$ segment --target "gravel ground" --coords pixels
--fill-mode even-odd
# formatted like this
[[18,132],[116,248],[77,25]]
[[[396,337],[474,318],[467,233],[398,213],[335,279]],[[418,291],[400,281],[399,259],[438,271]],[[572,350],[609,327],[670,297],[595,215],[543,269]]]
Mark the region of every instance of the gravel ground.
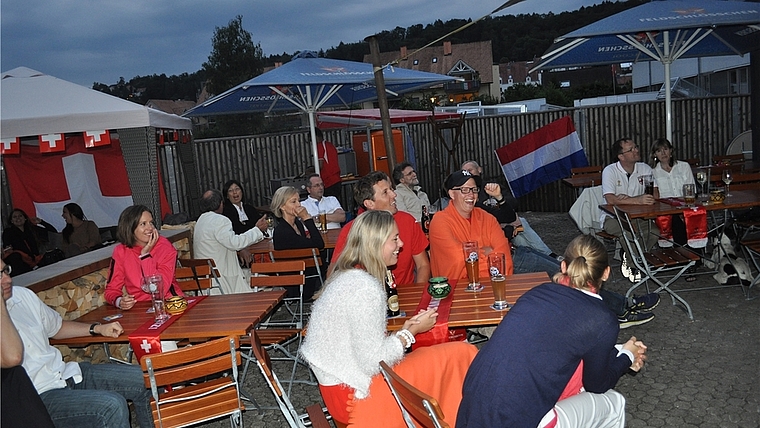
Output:
[[[627,398],[627,427],[760,427],[760,299],[746,300],[739,287],[710,290],[684,292],[683,296],[692,306],[695,320],[691,322],[681,306],[674,306],[664,293],[662,302],[654,311],[656,319],[650,323],[621,331],[619,343],[634,335],[648,345],[649,362],[637,376],[624,376],[615,388]],[[579,232],[566,213],[522,213],[551,249],[559,254]],[[288,427],[279,410],[264,410],[259,412],[249,406],[243,417],[244,427]],[[257,370],[252,365],[244,385],[262,406],[272,406],[276,403]],[[318,387],[298,384],[293,386],[291,398],[296,409],[301,413],[306,406],[320,401]],[[617,262],[613,261],[613,279],[605,286],[624,295],[630,283],[621,276]],[[711,286],[717,284],[710,275],[701,275],[696,282],[688,283],[681,279],[672,286],[675,290]],[[290,368],[284,363],[275,363],[275,370],[283,379]],[[201,425],[205,427],[225,427],[230,425],[226,419]]]

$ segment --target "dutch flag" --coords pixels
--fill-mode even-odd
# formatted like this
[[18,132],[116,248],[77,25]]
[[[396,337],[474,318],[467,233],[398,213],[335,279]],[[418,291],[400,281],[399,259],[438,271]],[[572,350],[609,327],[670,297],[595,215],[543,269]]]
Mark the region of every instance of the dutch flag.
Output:
[[495,150],[496,155],[514,196],[519,197],[531,192],[544,185],[571,175],[571,168],[587,166],[588,162],[579,138],[571,119],[567,116],[543,127],[513,142]]

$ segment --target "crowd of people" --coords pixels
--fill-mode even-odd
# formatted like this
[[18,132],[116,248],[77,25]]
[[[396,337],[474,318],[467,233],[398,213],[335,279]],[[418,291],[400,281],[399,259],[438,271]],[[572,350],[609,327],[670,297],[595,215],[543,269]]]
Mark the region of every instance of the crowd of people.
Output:
[[[606,250],[595,238],[583,235],[573,240],[560,255],[553,252],[524,218],[517,216],[516,201],[497,183],[484,181],[482,166],[470,159],[444,180],[445,201],[432,204],[421,186],[412,163],[400,163],[390,175],[375,170],[353,184],[353,198],[358,210],[354,219],[340,202],[340,180],[336,193],[334,147],[318,133],[321,174],[308,175],[303,197],[297,188],[285,186],[275,190],[269,207],[257,209],[246,201],[243,182],[231,179],[220,190],[208,189],[199,200],[201,213],[193,231],[193,257],[213,259],[219,273],[222,294],[251,292],[248,266],[257,262],[249,247],[270,238],[274,249],[318,248],[329,267],[323,277],[305,285],[301,298],[313,302],[307,332],[300,352],[316,376],[326,406],[336,423],[363,426],[382,417],[385,426],[405,426],[379,368],[384,360],[413,385],[437,398],[449,422],[462,426],[572,427],[577,426],[624,427],[625,399],[612,388],[623,374],[640,370],[646,360],[646,346],[635,337],[615,346],[619,330],[651,321],[660,296],[653,294],[628,298],[605,289],[604,284],[612,274]],[[129,426],[127,400],[133,402],[139,426],[152,426],[148,396],[139,367],[107,364],[66,363],[47,339],[91,334],[117,337],[124,333],[119,322],[88,325],[66,321],[25,288],[12,287],[10,275],[40,266],[47,232],[58,233],[49,224],[16,209],[3,233],[4,252],[2,266],[3,388],[33,397],[24,404],[41,410],[39,426],[85,426]],[[505,254],[505,275],[545,271],[552,280],[531,290],[518,300],[498,326],[482,333],[489,339],[481,349],[459,341],[412,349],[418,335],[433,329],[439,315],[435,306],[410,315],[398,332],[387,333],[389,290],[443,276],[453,284],[468,277],[461,245],[477,241],[477,257],[484,261],[491,252]],[[104,298],[107,303],[126,311],[152,297],[141,287],[144,276],[161,275],[165,297],[183,294],[176,281],[177,249],[157,231],[150,208],[136,204],[121,212]],[[605,168],[601,180],[605,200],[612,204],[652,204],[657,197],[680,196],[681,185],[693,180],[667,140],[657,140],[652,147],[652,167],[640,161],[639,147],[629,138],[622,138],[611,147],[614,162]],[[62,251],[70,257],[100,246],[97,225],[87,220],[79,205],[72,203],[63,207]],[[320,221],[329,229],[341,229],[328,261]],[[615,218],[603,218],[604,229],[612,235],[623,236]],[[655,194],[646,194],[640,176],[653,175]],[[28,411],[25,407],[9,413],[3,405],[3,424]],[[480,277],[489,277],[489,264],[480,262]]]

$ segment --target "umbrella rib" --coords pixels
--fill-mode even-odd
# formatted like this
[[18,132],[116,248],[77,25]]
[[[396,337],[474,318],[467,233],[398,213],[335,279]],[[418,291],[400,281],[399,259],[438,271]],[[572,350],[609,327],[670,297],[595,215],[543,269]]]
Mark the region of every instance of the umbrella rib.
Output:
[[[647,55],[656,61],[660,61],[661,58],[658,57],[656,53],[654,53],[650,50],[647,47],[630,35],[617,35],[618,38],[622,40],[626,43],[634,47],[641,52]],[[652,43],[655,47],[656,47],[656,43]],[[661,52],[659,56],[662,56]]]
[[[333,85],[324,97],[321,97],[322,90],[320,90],[319,95],[316,97],[318,101],[315,104],[315,110],[318,109],[343,87],[343,85]],[[341,98],[341,101],[345,103]]]
[[712,28],[707,30],[701,29],[696,29],[682,45],[681,43],[677,52],[673,56],[674,60],[679,58],[683,55],[689,50],[698,44],[702,40],[713,32]]
[[[295,99],[294,98],[289,96],[284,93],[278,88],[274,86],[269,86],[270,89],[277,93],[292,104],[294,105],[301,110],[306,111],[308,111],[307,110],[303,104],[299,104],[299,102]],[[301,92],[301,88],[299,86],[299,93]],[[271,110],[271,108],[267,111]],[[301,95],[303,95],[302,92]]]
[[542,58],[541,62],[535,67],[529,70],[529,74],[540,68],[544,68],[544,65],[549,63],[555,59],[563,54],[589,40],[588,38],[579,38],[573,40],[566,45],[560,47],[551,52],[546,53]]

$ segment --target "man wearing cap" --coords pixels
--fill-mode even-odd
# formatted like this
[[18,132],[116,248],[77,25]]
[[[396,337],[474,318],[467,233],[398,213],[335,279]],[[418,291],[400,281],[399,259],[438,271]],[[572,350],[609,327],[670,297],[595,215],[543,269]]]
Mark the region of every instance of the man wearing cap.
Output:
[[[444,185],[451,201],[445,209],[436,213],[431,222],[429,234],[430,242],[431,268],[433,276],[445,276],[451,281],[467,278],[462,243],[469,241],[477,241],[479,246],[480,276],[484,278],[490,276],[486,256],[492,252],[505,253],[507,264],[506,274],[510,275],[514,272],[509,243],[496,218],[482,209],[475,207],[482,182],[479,177],[471,174],[467,171],[456,171],[447,178]],[[485,187],[494,186],[499,186],[495,183],[489,183]]]

